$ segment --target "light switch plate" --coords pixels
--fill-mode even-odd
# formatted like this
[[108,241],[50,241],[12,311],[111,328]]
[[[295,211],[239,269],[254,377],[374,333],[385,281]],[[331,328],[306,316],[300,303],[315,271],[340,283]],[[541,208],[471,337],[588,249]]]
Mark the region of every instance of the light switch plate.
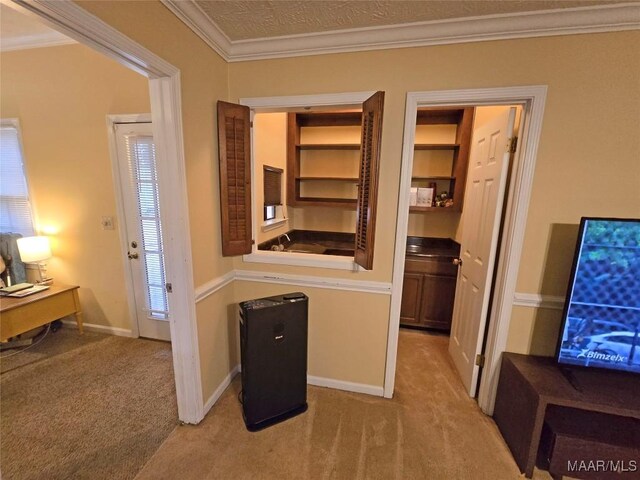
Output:
[[103,230],[114,230],[114,218],[110,216],[103,216],[101,220],[101,223]]

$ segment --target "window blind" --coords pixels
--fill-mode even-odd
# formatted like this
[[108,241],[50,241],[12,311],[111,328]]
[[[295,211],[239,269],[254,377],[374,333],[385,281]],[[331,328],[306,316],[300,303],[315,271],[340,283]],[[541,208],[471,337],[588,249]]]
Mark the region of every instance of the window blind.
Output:
[[281,193],[282,189],[281,186],[283,169],[278,168],[265,165],[263,168],[264,198],[264,205],[269,206],[282,205]]
[[125,136],[129,165],[129,170],[132,175],[131,180],[136,188],[139,218],[142,241],[142,260],[144,265],[147,306],[149,316],[154,319],[168,319],[168,305],[165,287],[165,271],[160,219],[155,147],[152,136],[132,135]]
[[31,206],[25,174],[22,153],[17,127],[2,125],[0,129],[0,232],[7,233],[19,233],[25,236],[35,235]]

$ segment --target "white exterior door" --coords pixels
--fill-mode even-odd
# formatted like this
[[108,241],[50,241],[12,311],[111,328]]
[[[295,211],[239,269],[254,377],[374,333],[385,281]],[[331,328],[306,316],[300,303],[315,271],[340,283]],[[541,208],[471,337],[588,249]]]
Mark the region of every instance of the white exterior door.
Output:
[[168,301],[165,289],[165,272],[159,207],[155,149],[151,123],[114,124],[116,139],[119,177],[125,217],[121,223],[126,230],[128,263],[134,291],[136,318],[139,336],[161,340],[170,340],[170,327],[168,319]]
[[473,132],[468,175],[464,204],[461,249],[461,264],[459,269],[449,347],[449,351],[470,396],[475,396],[479,371],[475,356],[481,352],[484,334],[502,210],[509,158],[509,145],[514,129],[516,108],[510,108]]

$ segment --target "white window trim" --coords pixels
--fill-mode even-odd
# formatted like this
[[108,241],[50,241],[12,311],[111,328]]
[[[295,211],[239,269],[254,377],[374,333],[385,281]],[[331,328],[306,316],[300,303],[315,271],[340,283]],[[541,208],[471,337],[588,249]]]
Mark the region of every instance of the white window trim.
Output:
[[[296,108],[313,107],[344,107],[357,105],[361,106],[363,102],[373,95],[376,91],[367,91],[363,92],[349,92],[345,93],[268,97],[241,98],[239,104],[250,107],[252,123],[255,113],[280,112]],[[243,255],[243,262],[259,263],[347,270],[356,272],[365,270],[355,262],[354,257],[345,257],[329,255],[319,255],[302,253],[259,251],[254,238],[251,254]],[[255,170],[256,163],[254,156],[255,149],[253,132],[251,132],[251,139],[252,199],[256,198],[257,188]],[[251,203],[252,221],[254,236],[262,222],[262,215],[258,215],[254,201]]]
[[27,161],[24,152],[24,147],[20,123],[18,118],[2,118],[0,121],[0,127],[5,128],[15,128],[17,133],[19,147],[23,168],[23,175],[25,179],[29,204],[31,212],[31,216],[33,235],[35,235],[39,232],[38,227],[38,219],[36,207],[30,184],[30,180],[27,171]]
[[264,232],[275,229],[279,227],[285,223],[289,219],[284,216],[282,206],[275,206],[276,208],[275,218],[268,220],[262,222],[261,226],[261,230]]

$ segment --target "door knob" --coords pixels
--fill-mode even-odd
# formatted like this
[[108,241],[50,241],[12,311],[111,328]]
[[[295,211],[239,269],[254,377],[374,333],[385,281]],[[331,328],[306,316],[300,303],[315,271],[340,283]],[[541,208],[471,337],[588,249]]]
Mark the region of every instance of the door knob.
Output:
[[452,261],[452,263],[455,265],[460,266],[464,263],[463,262],[461,258],[454,258]]
[[128,258],[131,259],[138,259],[139,257],[138,253],[132,253],[128,252]]

